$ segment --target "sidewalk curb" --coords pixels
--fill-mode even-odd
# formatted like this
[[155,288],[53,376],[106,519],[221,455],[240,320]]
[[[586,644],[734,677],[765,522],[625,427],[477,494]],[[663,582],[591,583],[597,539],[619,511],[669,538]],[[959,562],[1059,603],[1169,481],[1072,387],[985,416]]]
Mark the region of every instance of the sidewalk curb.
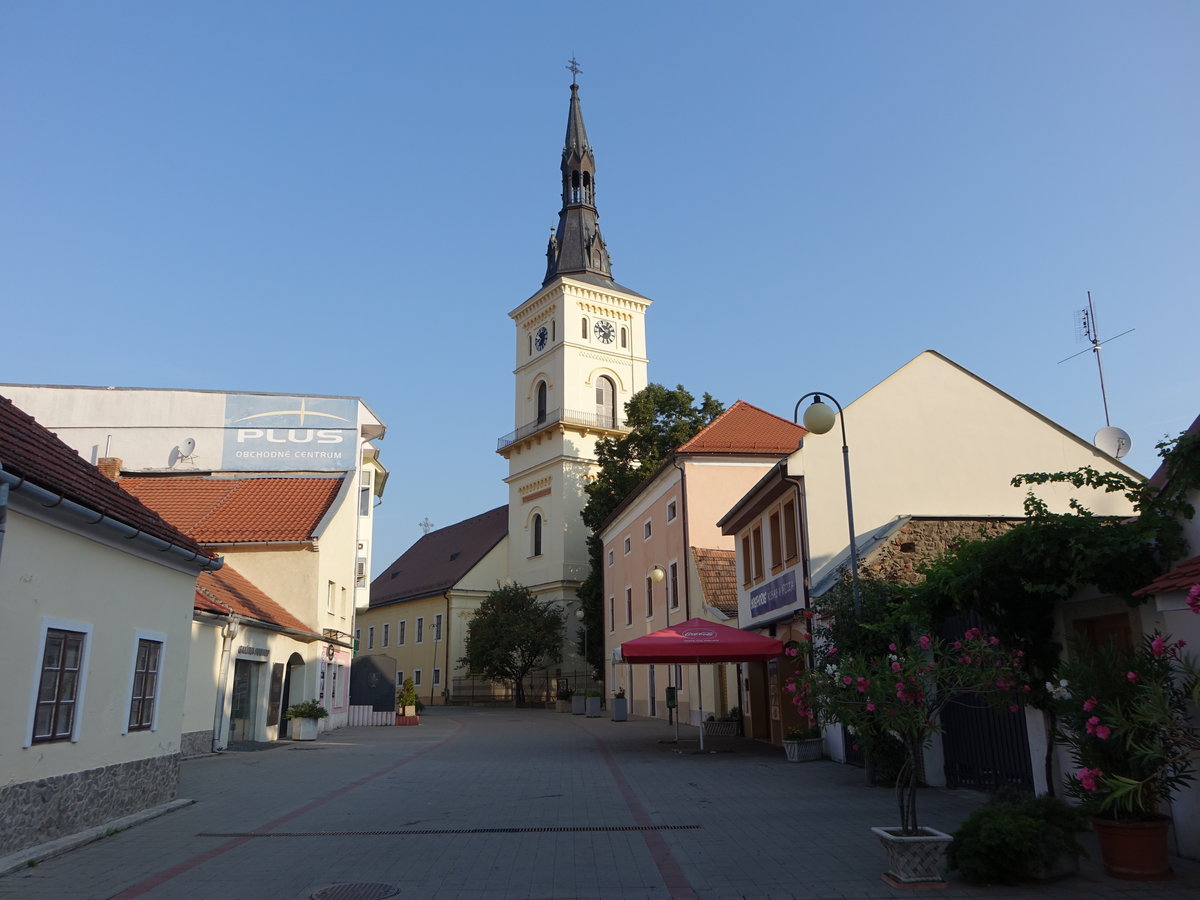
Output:
[[124,816],[85,830],[17,851],[6,856],[0,857],[0,876],[7,875],[28,867],[31,862],[38,863],[60,856],[73,850],[102,839],[113,834],[197,802],[189,799],[177,799],[164,804]]

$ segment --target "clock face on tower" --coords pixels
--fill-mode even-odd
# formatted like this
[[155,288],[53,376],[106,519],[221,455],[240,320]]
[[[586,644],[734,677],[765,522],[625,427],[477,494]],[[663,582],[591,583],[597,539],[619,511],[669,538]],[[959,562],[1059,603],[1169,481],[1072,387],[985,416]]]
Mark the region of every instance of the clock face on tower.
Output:
[[548,331],[546,327],[542,326],[536,331],[534,342],[535,348],[539,351],[544,349],[548,340]]
[[602,343],[609,344],[613,342],[615,335],[614,325],[610,322],[601,320],[597,322],[594,327],[594,331],[595,335]]

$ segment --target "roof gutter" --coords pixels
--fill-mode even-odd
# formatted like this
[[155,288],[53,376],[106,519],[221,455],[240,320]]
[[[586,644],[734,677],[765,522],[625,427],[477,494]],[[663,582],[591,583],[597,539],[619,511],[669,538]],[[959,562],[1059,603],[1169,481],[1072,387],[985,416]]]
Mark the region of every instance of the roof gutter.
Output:
[[149,534],[112,517],[82,505],[29,482],[22,476],[17,476],[5,471],[0,464],[0,541],[2,538],[10,492],[24,496],[46,509],[58,508],[81,519],[83,524],[98,527],[104,531],[128,540],[134,540],[159,552],[168,553],[178,562],[191,564],[202,570],[215,571],[221,568],[224,562],[222,557],[208,558],[201,552],[193,551]]

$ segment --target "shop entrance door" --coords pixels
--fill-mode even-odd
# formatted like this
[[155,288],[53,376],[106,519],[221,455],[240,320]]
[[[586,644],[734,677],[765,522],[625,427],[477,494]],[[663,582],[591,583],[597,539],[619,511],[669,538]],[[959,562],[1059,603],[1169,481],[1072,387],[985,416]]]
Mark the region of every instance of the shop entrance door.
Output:
[[236,660],[235,666],[230,718],[230,743],[251,741],[255,739],[256,715],[258,687],[258,664],[245,660]]

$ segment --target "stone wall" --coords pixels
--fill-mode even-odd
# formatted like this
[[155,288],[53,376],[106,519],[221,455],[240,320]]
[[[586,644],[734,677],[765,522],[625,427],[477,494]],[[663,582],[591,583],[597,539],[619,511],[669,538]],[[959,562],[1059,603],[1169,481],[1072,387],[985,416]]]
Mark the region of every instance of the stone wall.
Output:
[[0,856],[90,828],[126,815],[163,804],[175,798],[179,780],[180,754],[162,756],[0,787]]
[[186,759],[209,755],[213,752],[213,730],[208,730],[181,734],[181,758]]
[[919,566],[929,563],[948,550],[952,550],[969,541],[995,537],[1011,529],[1020,519],[1004,519],[990,518],[922,519],[914,518],[907,523],[882,546],[872,552],[871,557],[864,563],[864,571],[889,581],[915,583],[924,579],[916,570]]

